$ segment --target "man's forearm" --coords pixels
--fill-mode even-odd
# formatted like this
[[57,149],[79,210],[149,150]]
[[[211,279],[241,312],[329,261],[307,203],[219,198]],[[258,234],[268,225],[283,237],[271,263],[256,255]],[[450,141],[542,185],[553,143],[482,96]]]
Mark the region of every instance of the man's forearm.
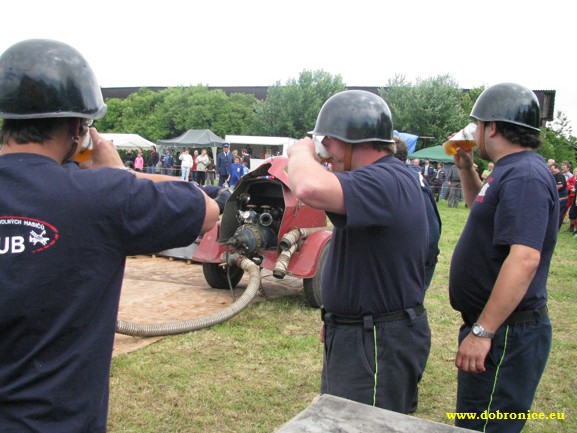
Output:
[[478,321],[490,332],[495,332],[517,307],[525,295],[538,267],[540,259],[540,253],[536,250],[532,248],[520,245],[513,245],[510,252],[501,269],[490,297]]
[[315,156],[315,154],[305,148],[292,149],[289,159],[288,170],[288,175],[291,187],[297,198],[306,204],[314,208],[341,214],[345,214],[345,208],[342,188],[336,176],[319,163]]
[[459,173],[461,180],[461,185],[465,202],[469,208],[471,207],[473,202],[481,189],[482,183],[478,176],[476,171],[472,168],[467,168],[463,169],[459,169]]

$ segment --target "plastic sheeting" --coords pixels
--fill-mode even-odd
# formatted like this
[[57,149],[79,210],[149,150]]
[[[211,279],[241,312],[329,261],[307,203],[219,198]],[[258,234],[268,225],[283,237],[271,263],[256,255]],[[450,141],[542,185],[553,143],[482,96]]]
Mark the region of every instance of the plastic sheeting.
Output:
[[410,154],[414,152],[416,148],[416,144],[419,137],[417,135],[401,132],[394,130],[392,134],[399,137],[406,142],[408,150],[409,155]]

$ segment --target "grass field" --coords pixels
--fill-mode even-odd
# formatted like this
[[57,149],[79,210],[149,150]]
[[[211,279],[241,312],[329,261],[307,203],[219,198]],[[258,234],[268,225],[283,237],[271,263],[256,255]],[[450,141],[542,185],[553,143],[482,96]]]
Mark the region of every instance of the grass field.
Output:
[[[318,339],[320,324],[319,311],[309,308],[301,294],[252,305],[230,321],[211,328],[184,335],[169,337],[136,352],[114,358],[112,363],[109,417],[109,432],[160,433],[220,433],[227,432],[244,433],[271,432],[307,407],[318,394],[322,359],[322,347]],[[549,307],[554,329],[552,352],[534,402],[533,411],[564,413],[565,420],[529,421],[524,431],[530,433],[577,432],[577,375],[576,371],[577,339],[577,240],[562,228],[549,277]],[[415,416],[448,424],[445,413],[454,410],[456,389],[456,370],[453,363],[460,317],[449,305],[447,288],[449,266],[453,249],[468,215],[468,208],[448,209],[442,201],[439,208],[443,222],[440,260],[426,299],[433,340],[426,372],[420,387],[420,406]]]

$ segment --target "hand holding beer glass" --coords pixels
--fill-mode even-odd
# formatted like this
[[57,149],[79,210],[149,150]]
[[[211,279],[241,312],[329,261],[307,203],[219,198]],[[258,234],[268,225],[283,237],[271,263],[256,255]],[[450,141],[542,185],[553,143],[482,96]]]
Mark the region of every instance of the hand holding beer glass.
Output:
[[470,123],[464,128],[455,134],[448,140],[443,144],[443,150],[447,155],[452,156],[457,153],[457,148],[461,148],[466,151],[473,149],[476,145],[475,141],[474,136],[476,129],[476,123]]
[[322,164],[328,163],[331,158],[331,156],[326,149],[322,143],[322,142],[325,137],[326,136],[314,135],[312,137],[314,143],[315,149],[315,151]]
[[90,128],[93,122],[90,118],[82,126],[87,128],[87,131],[84,137],[79,149],[74,158],[75,161],[80,163],[85,162],[91,158],[93,154],[93,145],[91,136],[90,132]]

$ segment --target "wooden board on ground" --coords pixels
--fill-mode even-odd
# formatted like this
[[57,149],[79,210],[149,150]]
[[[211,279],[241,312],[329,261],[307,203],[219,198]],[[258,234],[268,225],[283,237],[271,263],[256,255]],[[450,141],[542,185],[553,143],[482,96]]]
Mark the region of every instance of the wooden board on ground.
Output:
[[[127,258],[126,267],[121,296],[118,318],[125,321],[152,324],[194,319],[214,313],[233,303],[229,290],[214,289],[209,286],[204,277],[201,264],[192,263],[182,260],[171,260],[161,257],[137,256]],[[271,271],[263,270],[261,274],[262,286],[267,297],[274,298],[296,293],[302,289],[302,280],[286,276],[283,280],[273,278]],[[116,333],[115,337],[113,357],[139,349],[164,337],[133,337]],[[237,298],[242,294],[248,282],[246,273],[234,292]],[[266,300],[260,293],[252,302],[257,302]]]
[[288,422],[275,431],[275,433],[321,433],[328,432],[351,433],[412,433],[416,432],[439,433],[459,433],[472,432],[472,430],[451,426],[363,404],[331,395],[325,394],[316,398],[309,407],[297,415]]

